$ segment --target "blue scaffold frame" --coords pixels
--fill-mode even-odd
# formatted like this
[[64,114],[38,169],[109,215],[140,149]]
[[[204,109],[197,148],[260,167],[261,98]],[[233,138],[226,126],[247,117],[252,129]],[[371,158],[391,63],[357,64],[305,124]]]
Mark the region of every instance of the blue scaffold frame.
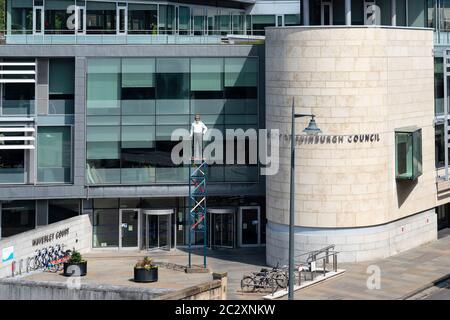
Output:
[[193,159],[190,163],[189,174],[189,246],[188,265],[190,269],[192,266],[192,248],[196,233],[197,234],[203,234],[203,267],[207,268],[207,261],[206,257],[207,249],[207,173],[208,165],[205,160],[198,161]]

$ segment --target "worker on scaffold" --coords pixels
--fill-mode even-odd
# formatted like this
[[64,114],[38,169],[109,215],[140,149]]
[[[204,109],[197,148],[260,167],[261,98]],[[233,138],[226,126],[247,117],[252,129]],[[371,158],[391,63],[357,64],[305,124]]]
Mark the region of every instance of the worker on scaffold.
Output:
[[198,115],[195,115],[194,121],[191,126],[190,135],[191,139],[193,138],[194,149],[194,153],[193,160],[196,162],[201,162],[203,159],[203,137],[206,133],[208,129],[206,125],[200,120],[200,115],[196,114]]

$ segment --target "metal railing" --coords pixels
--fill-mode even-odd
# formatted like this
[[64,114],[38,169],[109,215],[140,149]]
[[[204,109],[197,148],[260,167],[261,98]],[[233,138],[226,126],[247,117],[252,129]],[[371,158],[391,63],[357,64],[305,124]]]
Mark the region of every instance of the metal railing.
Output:
[[[317,273],[321,273],[325,277],[327,273],[332,271],[337,272],[338,268],[337,259],[338,252],[334,250],[335,246],[334,244],[323,248],[305,253],[300,255],[296,256],[296,260],[300,262],[296,264],[297,273],[296,277],[298,280],[298,284],[300,287],[301,283],[302,274],[304,277],[305,282],[306,280],[306,273],[310,273],[310,281],[314,281]],[[330,268],[327,267],[331,264]],[[330,264],[330,258],[332,259]],[[321,268],[318,266],[321,264]]]
[[107,30],[97,31],[92,31],[85,33],[77,33],[73,31],[47,30],[41,33],[37,33],[30,30],[11,30],[8,32],[0,31],[0,44],[23,44],[27,45],[38,44],[44,45],[69,44],[117,44],[121,45],[144,44],[150,45],[153,44],[212,44],[263,43],[265,37],[261,35],[265,31],[253,31],[253,34],[247,34],[243,32],[237,32],[218,30],[210,30],[206,32],[194,32],[178,33],[163,31],[156,32],[151,30],[131,31],[127,33],[118,33]]

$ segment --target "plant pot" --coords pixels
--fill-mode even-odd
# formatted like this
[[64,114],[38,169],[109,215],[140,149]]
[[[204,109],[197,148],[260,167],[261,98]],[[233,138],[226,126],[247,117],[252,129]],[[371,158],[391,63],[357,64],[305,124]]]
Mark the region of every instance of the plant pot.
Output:
[[142,283],[154,282],[158,281],[158,268],[144,269],[146,268],[134,268],[134,281],[137,282],[144,282]]
[[87,261],[84,261],[79,263],[75,263],[65,262],[64,265],[64,276],[85,276],[87,273]]

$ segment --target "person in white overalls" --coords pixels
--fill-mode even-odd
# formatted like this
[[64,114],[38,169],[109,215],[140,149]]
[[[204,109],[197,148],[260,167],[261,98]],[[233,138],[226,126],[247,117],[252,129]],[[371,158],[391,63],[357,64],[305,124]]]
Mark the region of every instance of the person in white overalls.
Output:
[[199,115],[195,115],[195,120],[192,124],[191,126],[190,137],[194,139],[193,144],[194,142],[194,155],[193,159],[196,160],[202,160],[203,158],[203,137],[206,133],[208,129],[206,125],[200,120],[200,116]]

